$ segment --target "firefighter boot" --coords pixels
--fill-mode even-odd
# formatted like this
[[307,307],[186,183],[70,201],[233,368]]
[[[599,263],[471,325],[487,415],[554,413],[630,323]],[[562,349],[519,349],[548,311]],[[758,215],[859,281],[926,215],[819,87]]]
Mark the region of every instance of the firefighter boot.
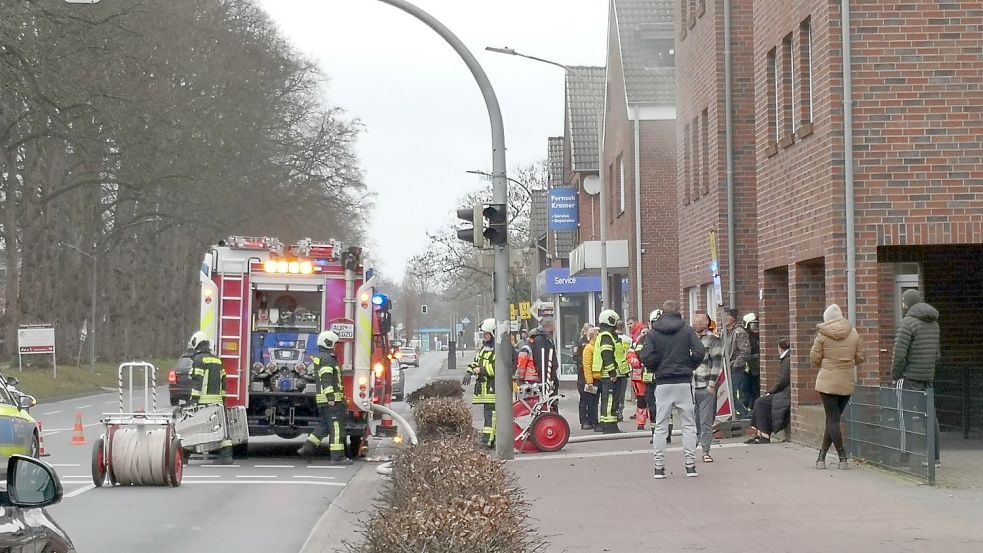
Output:
[[297,456],[313,456],[319,452],[319,447],[314,443],[309,438],[297,452]]
[[345,456],[344,451],[332,451],[330,461],[332,465],[352,465],[353,461]]
[[226,465],[233,464],[233,446],[225,446],[220,448],[216,464],[221,465]]

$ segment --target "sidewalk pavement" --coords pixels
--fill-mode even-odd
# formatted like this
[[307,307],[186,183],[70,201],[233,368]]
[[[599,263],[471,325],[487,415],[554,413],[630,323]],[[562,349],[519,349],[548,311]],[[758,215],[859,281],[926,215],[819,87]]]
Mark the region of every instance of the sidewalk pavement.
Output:
[[661,551],[699,550],[720,551],[729,548],[746,548],[758,552],[864,551],[869,552],[983,551],[983,499],[977,491],[939,489],[915,484],[888,473],[851,464],[851,470],[814,470],[816,450],[790,444],[746,446],[738,440],[713,447],[714,464],[697,463],[699,478],[685,478],[682,453],[676,442],[667,455],[667,480],[652,479],[653,459],[647,441],[637,440],[569,445],[558,454],[517,456],[510,464],[532,503],[531,516],[550,539],[549,553],[586,552],[625,552],[656,548]]

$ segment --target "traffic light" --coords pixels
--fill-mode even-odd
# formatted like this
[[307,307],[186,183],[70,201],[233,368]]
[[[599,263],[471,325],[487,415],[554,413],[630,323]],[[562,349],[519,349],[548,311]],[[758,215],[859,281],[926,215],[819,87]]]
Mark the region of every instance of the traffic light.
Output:
[[499,245],[507,243],[507,217],[505,204],[486,204],[482,212],[483,216],[488,220],[487,226],[483,233],[484,238],[493,245]]
[[376,306],[382,311],[388,311],[392,308],[392,303],[388,296],[381,293],[377,293],[372,296],[371,302]]
[[477,204],[470,208],[462,208],[457,210],[457,217],[462,220],[471,225],[471,229],[467,227],[456,230],[458,238],[479,248],[484,247],[482,205]]

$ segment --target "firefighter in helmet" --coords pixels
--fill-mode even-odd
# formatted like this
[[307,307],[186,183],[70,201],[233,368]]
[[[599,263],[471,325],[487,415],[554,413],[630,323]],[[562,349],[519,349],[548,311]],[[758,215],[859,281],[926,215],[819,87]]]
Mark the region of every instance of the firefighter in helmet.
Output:
[[600,381],[600,406],[599,421],[604,433],[620,433],[617,417],[617,392],[620,378],[629,372],[626,357],[619,346],[620,340],[615,334],[615,327],[621,319],[616,311],[609,309],[604,309],[599,316],[599,330],[595,339],[593,369],[595,381]]
[[483,321],[480,327],[483,342],[473,361],[468,367],[468,371],[476,376],[473,401],[474,404],[483,406],[483,421],[482,440],[484,444],[490,448],[494,447],[496,418],[495,411],[495,364],[496,360],[495,345],[495,336],[496,324],[495,319],[490,318]]
[[310,455],[318,452],[320,448],[327,446],[332,463],[341,464],[353,464],[345,455],[344,432],[344,418],[346,411],[346,400],[341,371],[333,349],[340,338],[335,332],[329,330],[320,333],[317,338],[318,352],[312,356],[312,365],[317,383],[316,399],[318,410],[318,425],[298,452],[299,455]]
[[[224,407],[224,400],[226,393],[226,373],[221,359],[215,357],[210,348],[210,343],[207,336],[204,332],[198,331],[193,334],[188,344],[192,361],[192,366],[190,374],[192,380],[191,405],[219,405]],[[227,434],[221,442],[217,464],[229,464],[233,463],[232,443]]]

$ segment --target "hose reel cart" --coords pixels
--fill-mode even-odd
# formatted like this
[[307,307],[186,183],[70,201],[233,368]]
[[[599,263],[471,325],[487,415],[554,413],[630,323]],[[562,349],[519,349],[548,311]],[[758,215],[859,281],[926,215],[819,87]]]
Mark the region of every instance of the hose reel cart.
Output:
[[[183,453],[181,439],[176,431],[171,412],[157,412],[156,366],[145,362],[131,362],[121,364],[118,369],[119,413],[104,413],[102,422],[106,430],[92,447],[92,478],[95,486],[102,487],[107,481],[110,485],[157,486],[180,486],[183,474]],[[134,398],[135,373],[139,378],[141,371],[143,383],[143,408],[134,405]],[[124,388],[124,372],[129,378]],[[128,395],[128,406],[124,402],[124,395]]]

